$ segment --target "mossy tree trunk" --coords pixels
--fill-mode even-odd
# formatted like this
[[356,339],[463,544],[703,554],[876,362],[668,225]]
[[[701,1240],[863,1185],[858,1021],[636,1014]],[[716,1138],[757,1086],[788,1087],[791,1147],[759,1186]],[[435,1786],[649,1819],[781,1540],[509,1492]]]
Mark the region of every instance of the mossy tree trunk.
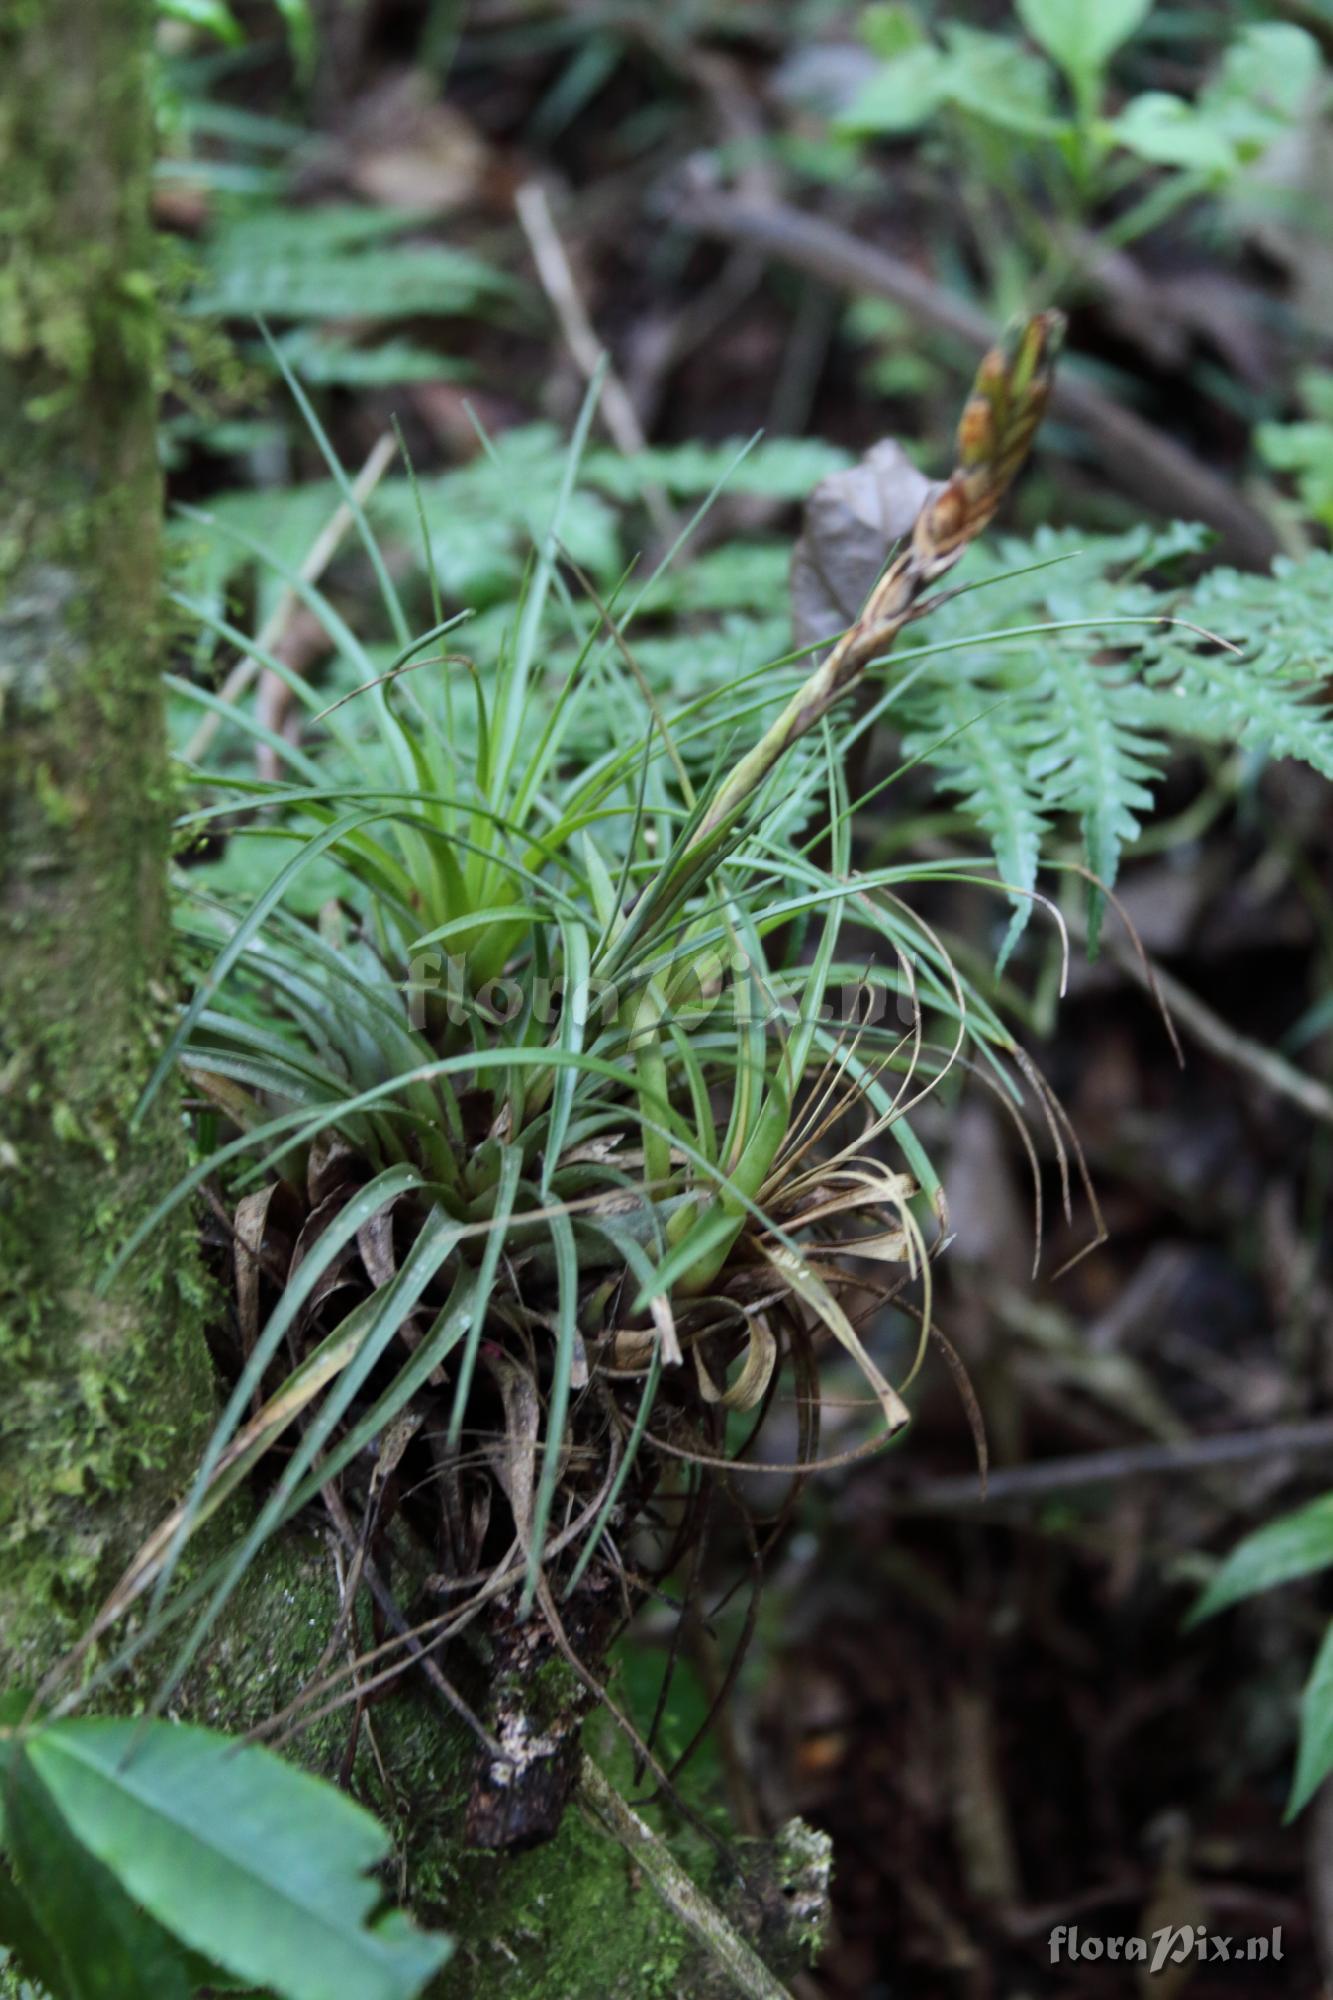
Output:
[[171,1180],[184,1140],[170,1104],[137,1134],[129,1119],[150,1066],[168,951],[166,860],[170,807],[158,645],[160,495],[154,419],[155,336],[148,195],[152,161],[148,66],[152,0],[7,0],[0,12],[0,492],[0,1259],[0,1679],[25,1676],[71,1633],[177,1483],[208,1417],[209,1378],[186,1283],[192,1262],[182,1238],[165,1232],[104,1297],[95,1289],[111,1253]]

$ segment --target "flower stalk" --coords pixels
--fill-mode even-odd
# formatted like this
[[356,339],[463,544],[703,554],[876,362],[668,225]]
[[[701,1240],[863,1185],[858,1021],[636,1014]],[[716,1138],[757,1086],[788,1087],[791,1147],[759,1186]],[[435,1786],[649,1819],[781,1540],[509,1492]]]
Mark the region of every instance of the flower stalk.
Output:
[[922,594],[955,566],[972,542],[986,529],[1025,460],[1047,403],[1064,326],[1063,315],[1053,311],[1033,316],[1005,344],[989,351],[980,365],[956,432],[956,468],[941,492],[928,501],[917,518],[909,544],[876,585],[859,616],[762,737],[718,789],[680,857],[695,856],[728,829],[778,761],[858,682],[868,667],[889,652],[902,628],[916,615]]
[[[1065,320],[1058,312],[1036,315],[983,358],[957,428],[955,469],[947,483],[921,508],[909,542],[872,591],[861,613],[749,753],[742,758],[711,798],[667,873],[649,920],[660,924],[712,860],[773,768],[892,647],[904,625],[921,613],[923,595],[956,565],[969,546],[988,526],[1026,458],[1048,400]],[[677,1280],[681,1296],[697,1295],[715,1281],[745,1221],[745,1205],[767,1180],[788,1128],[799,1064],[789,1046],[765,1108],[723,1190],[704,1204],[691,1224],[685,1212],[673,1219],[672,1238],[685,1246],[693,1229],[699,1231],[699,1252]],[[731,1216],[733,1227],[720,1233],[716,1226],[717,1209]]]

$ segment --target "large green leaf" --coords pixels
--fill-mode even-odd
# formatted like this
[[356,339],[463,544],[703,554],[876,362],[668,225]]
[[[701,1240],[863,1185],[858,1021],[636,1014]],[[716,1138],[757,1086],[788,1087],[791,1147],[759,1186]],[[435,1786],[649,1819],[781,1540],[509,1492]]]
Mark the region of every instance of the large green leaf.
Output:
[[892,57],[867,83],[839,122],[839,131],[850,137],[907,132],[921,128],[946,103],[954,103],[975,117],[1028,136],[1056,136],[1062,127],[1052,115],[1049,99],[1050,69],[1014,39],[951,23],[945,31],[946,49],[925,41]]
[[1188,101],[1170,93],[1152,91],[1133,98],[1110,129],[1119,145],[1154,164],[1225,173],[1235,166],[1235,150],[1225,130]]
[[0,1968],[9,1963],[39,1982],[48,1994],[58,1994],[61,1978],[60,1963],[37,1917],[4,1867],[0,1863]]
[[1016,0],[1017,13],[1028,32],[1072,78],[1096,75],[1112,54],[1138,30],[1150,11],[1154,0]]
[[188,2000],[191,1988],[182,1952],[162,1927],[133,1903],[114,1873],[80,1843],[24,1751],[11,1745],[4,1776],[8,1800],[6,1839],[17,1877],[0,1897],[0,1935],[26,1969],[59,2000],[134,2000],[149,1993],[156,2000]]
[[[372,1919],[382,1892],[366,1874],[387,1856],[389,1838],[369,1815],[337,1791],[259,1748],[237,1745],[215,1732],[193,1726],[79,1718],[44,1727],[27,1741],[27,1759],[74,1835],[144,1908],[185,1942],[235,1975],[299,2000],[412,2000],[450,1954],[448,1940],[418,1931],[398,1912]],[[119,1999],[128,1992],[168,1988],[98,1989]]]
[[1013,38],[951,23],[945,30],[948,59],[945,86],[949,100],[973,116],[1028,137],[1058,137],[1065,123],[1052,115],[1050,67]]
[[1305,1507],[1268,1524],[1243,1540],[1225,1559],[1189,1617],[1193,1624],[1243,1599],[1285,1582],[1316,1572],[1333,1564],[1333,1492]]
[[947,96],[948,62],[940,50],[928,42],[893,57],[869,80],[839,122],[839,129],[850,136],[912,132],[929,122]]
[[1300,28],[1276,23],[1248,28],[1230,45],[1220,72],[1193,104],[1168,92],[1150,91],[1130,100],[1110,128],[1118,143],[1151,163],[1213,173],[1234,173],[1243,163],[1260,158],[1295,124],[1318,85],[1322,64],[1318,43]]
[[1258,157],[1301,117],[1318,85],[1324,68],[1320,48],[1313,35],[1292,23],[1272,22],[1245,27],[1228,48],[1219,76],[1204,92],[1200,103],[1236,143],[1244,159]]

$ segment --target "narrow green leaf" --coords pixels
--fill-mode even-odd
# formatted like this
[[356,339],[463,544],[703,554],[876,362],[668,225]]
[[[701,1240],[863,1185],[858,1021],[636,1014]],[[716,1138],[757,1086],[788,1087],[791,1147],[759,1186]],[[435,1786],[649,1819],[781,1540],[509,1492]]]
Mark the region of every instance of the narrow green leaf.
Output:
[[295,856],[254,903],[227,942],[207,976],[201,982],[161,1054],[130,1120],[132,1130],[141,1123],[205,1007],[268,915],[281,900],[291,882],[321,853],[347,834],[379,816],[373,813],[358,813],[344,817],[319,834],[309,837]]
[[283,1503],[281,1520],[290,1520],[319,1493],[320,1489],[370,1443],[380,1437],[476,1320],[475,1301],[478,1284],[471,1274],[463,1270],[457,1275],[447,1303],[441,1308],[427,1336],[385,1390],[357,1422],[349,1426],[316,1467],[305,1475]]
[[315,46],[315,26],[308,0],[275,0],[275,4],[286,25],[298,73],[303,78],[308,77],[314,62]]
[[[576,1055],[582,1049],[589,1008],[590,945],[587,929],[560,917],[560,933],[564,948],[560,1046]],[[569,1064],[557,1073],[552,1093],[542,1170],[541,1191],[543,1202],[549,1198],[551,1177],[559,1164],[579,1073]]]
[[611,1485],[591,1526],[564,1593],[567,1598],[573,1595],[617,1505],[620,1493],[637,1457],[654,1401],[662,1367],[662,1348],[659,1340],[653,1347],[633,1425]]
[[334,447],[286,356],[266,325],[261,320],[261,331],[308,428],[313,436],[338,487],[345,505],[351,513],[360,539],[370,561],[398,645],[406,649],[410,643],[410,631],[397,590],[390,576],[379,544],[362,505]]
[[[220,1583],[177,1658],[167,1684],[168,1691],[178,1683],[264,1540],[282,1523],[302,1474],[313,1464],[389,1344],[457,1243],[462,1225],[436,1206],[421,1225],[407,1258],[391,1280],[352,1312],[337,1331],[340,1342],[347,1348],[346,1362],[328,1389],[316,1414],[307,1422],[279,1480],[237,1548]],[[316,1256],[334,1230],[344,1226],[353,1201],[325,1231],[310,1256]],[[272,1328],[293,1288],[289,1286],[257,1346],[274,1344]],[[212,1451],[222,1428],[220,1424],[209,1444]],[[361,1195],[363,1217],[369,1212]]]
[[407,1164],[386,1170],[350,1199],[319,1237],[287,1285],[259,1337],[204,1450],[181,1519],[166,1552],[154,1593],[154,1610],[161,1605],[182,1550],[208,1499],[210,1484],[223,1453],[281,1344],[322,1274],[363,1224],[409,1189],[421,1186],[421,1176]]
[[1241,1541],[1222,1564],[1190,1614],[1186,1624],[1192,1625],[1242,1600],[1280,1584],[1321,1570],[1333,1563],[1333,1492],[1300,1509],[1268,1524]]
[[735,1214],[713,1202],[698,1216],[653,1272],[641,1282],[634,1304],[635,1311],[645,1310],[655,1297],[669,1297],[678,1282],[698,1264],[706,1263],[739,1232]]
[[1327,1629],[1302,1696],[1300,1734],[1297,1766],[1285,1817],[1288,1823],[1298,1815],[1333,1769],[1333,1625],[1332,1621]]
[[557,1311],[556,1348],[547,1407],[546,1435],[541,1470],[533,1505],[532,1526],[522,1607],[525,1613],[534,1599],[556,1483],[563,1458],[570,1386],[577,1335],[578,1262],[573,1230],[567,1215],[558,1210],[548,1217],[548,1226],[555,1255],[557,1278]]
[[518,901],[469,910],[412,940],[411,949],[415,951],[503,923],[528,925],[550,920],[551,911],[538,905]]
[[570,503],[594,413],[600,398],[607,362],[604,356],[589,381],[565,458],[564,471],[547,529],[541,540],[534,572],[524,600],[514,654],[501,696],[495,756],[495,794],[497,804],[507,782],[520,737],[523,718],[529,698],[529,677],[540,634],[544,607],[555,575],[563,518]]
[[523,1161],[522,1148],[502,1143],[490,1227],[486,1236],[474,1294],[465,1347],[459,1361],[447,1437],[449,1450],[456,1448],[466,1414],[468,1398],[495,1277],[518,1190]]

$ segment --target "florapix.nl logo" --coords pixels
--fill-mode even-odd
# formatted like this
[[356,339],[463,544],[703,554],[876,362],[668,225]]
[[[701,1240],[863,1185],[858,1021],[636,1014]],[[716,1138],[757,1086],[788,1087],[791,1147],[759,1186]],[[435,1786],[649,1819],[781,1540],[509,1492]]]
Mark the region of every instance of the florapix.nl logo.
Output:
[[1199,1963],[1242,1963],[1277,1962],[1283,1959],[1282,1928],[1278,1926],[1266,1934],[1244,1937],[1211,1932],[1203,1925],[1161,1926],[1147,1937],[1084,1935],[1077,1926],[1056,1925],[1049,1934],[1050,1963],[1105,1960],[1143,1964],[1151,1976],[1192,1959]]

